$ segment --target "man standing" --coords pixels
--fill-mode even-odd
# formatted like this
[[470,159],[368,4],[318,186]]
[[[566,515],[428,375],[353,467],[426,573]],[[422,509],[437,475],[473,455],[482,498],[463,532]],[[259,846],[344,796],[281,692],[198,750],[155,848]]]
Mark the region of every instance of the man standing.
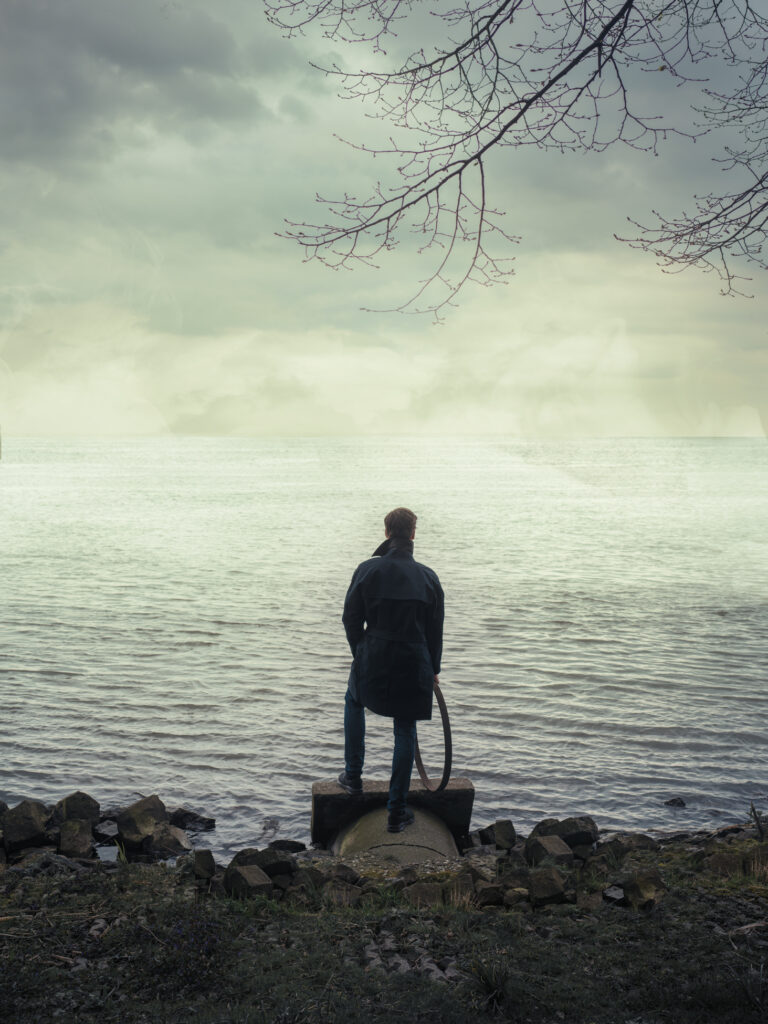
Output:
[[440,672],[444,610],[443,592],[437,574],[412,558],[417,515],[402,506],[388,513],[384,520],[386,540],[371,557],[356,568],[345,600],[343,622],[354,659],[345,700],[345,769],[338,777],[339,784],[350,794],[362,793],[361,776],[364,762],[365,708],[394,720],[394,750],[388,802],[388,832],[401,832],[415,820],[406,803],[415,751],[416,720],[431,719],[433,686]]

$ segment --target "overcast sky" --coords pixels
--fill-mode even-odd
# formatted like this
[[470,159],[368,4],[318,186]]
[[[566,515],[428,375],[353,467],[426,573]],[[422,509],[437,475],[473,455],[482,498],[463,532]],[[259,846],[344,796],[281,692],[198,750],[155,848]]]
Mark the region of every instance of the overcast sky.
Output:
[[285,218],[311,217],[314,192],[364,191],[379,169],[335,139],[334,132],[355,138],[372,129],[308,61],[333,58],[329,45],[317,39],[287,41],[266,21],[260,2],[241,0],[0,0],[0,424],[7,435],[204,433],[209,434],[507,433],[513,435],[760,435],[768,429],[768,291],[764,273],[751,281],[752,300],[722,298],[714,274],[663,275],[650,256],[614,241],[627,230],[627,214],[642,220],[652,208],[675,214],[714,179],[706,147],[673,142],[656,158],[623,150],[583,157],[505,151],[492,162],[492,200],[506,209],[509,230],[522,236],[514,251],[516,272],[506,287],[468,290],[442,327],[425,318],[361,312],[361,307],[387,308],[405,300],[426,271],[408,252],[394,254],[383,269],[336,273],[302,259],[301,249],[277,236]]

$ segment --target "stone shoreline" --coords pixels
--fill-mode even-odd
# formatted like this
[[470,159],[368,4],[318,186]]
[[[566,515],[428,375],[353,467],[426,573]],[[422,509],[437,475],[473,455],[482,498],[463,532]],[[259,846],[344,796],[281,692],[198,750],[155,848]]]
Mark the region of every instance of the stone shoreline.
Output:
[[[240,898],[257,897],[306,903],[320,892],[326,904],[359,907],[367,897],[385,890],[400,894],[412,906],[464,905],[513,908],[525,912],[559,904],[594,906],[602,902],[647,912],[663,898],[668,888],[655,862],[664,847],[679,846],[701,870],[739,867],[727,851],[748,842],[752,848],[749,856],[757,865],[768,862],[764,821],[756,814],[754,824],[732,825],[709,831],[671,833],[655,838],[641,832],[601,832],[589,815],[540,821],[527,836],[518,835],[511,820],[501,820],[471,833],[461,856],[402,866],[379,852],[358,854],[341,861],[325,850],[307,849],[304,843],[288,839],[274,840],[262,848],[247,847],[237,852],[227,865],[217,864],[210,849],[195,849],[191,837],[215,826],[215,820],[182,806],[170,812],[156,794],[128,806],[103,810],[90,795],[77,791],[52,805],[25,799],[11,809],[0,802],[0,880],[13,886],[15,878],[27,875],[116,871],[119,861],[145,863],[175,860],[179,876],[192,882],[200,893]],[[588,874],[590,886],[582,884]]]

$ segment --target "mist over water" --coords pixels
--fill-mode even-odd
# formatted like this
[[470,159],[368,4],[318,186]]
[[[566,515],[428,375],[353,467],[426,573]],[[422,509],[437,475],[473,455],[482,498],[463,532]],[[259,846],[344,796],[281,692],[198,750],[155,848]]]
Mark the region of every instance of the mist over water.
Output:
[[[0,797],[10,804],[25,796],[52,801],[79,787],[109,806],[156,792],[170,806],[183,802],[217,817],[217,829],[203,840],[222,853],[272,837],[269,819],[279,820],[279,835],[308,840],[311,781],[334,776],[342,766],[342,712],[350,657],[339,618],[353,568],[381,541],[383,513],[403,503],[419,514],[415,556],[438,572],[447,595],[443,681],[454,733],[454,775],[469,775],[476,787],[474,825],[509,816],[524,831],[546,814],[591,813],[601,827],[680,828],[745,820],[750,800],[768,805],[768,537],[768,444],[752,440],[638,440],[560,441],[186,438],[118,441],[5,440],[0,472],[0,543],[2,606],[0,641]],[[389,777],[391,721],[368,715],[367,777]],[[419,728],[424,759],[437,771],[441,736],[438,719]],[[684,810],[663,806],[673,795],[686,799]]]

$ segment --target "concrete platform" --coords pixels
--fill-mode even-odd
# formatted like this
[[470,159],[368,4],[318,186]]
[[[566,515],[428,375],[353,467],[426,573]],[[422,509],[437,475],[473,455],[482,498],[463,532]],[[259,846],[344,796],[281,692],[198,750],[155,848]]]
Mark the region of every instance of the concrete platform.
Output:
[[[315,781],[312,786],[312,809],[311,832],[312,843],[328,849],[344,829],[368,813],[386,805],[388,797],[389,780],[374,780],[364,779],[362,795],[351,796],[333,780]],[[460,849],[467,841],[474,798],[474,786],[468,778],[456,778],[450,780],[446,788],[436,793],[429,792],[418,779],[412,783],[408,796],[408,804],[413,810],[424,809],[442,820]]]
[[401,833],[388,833],[386,829],[388,813],[385,807],[380,807],[358,819],[344,829],[330,847],[333,853],[342,857],[364,852],[374,853],[383,860],[405,865],[458,857],[459,852],[452,834],[444,822],[434,814],[422,808],[414,809],[416,821]]

